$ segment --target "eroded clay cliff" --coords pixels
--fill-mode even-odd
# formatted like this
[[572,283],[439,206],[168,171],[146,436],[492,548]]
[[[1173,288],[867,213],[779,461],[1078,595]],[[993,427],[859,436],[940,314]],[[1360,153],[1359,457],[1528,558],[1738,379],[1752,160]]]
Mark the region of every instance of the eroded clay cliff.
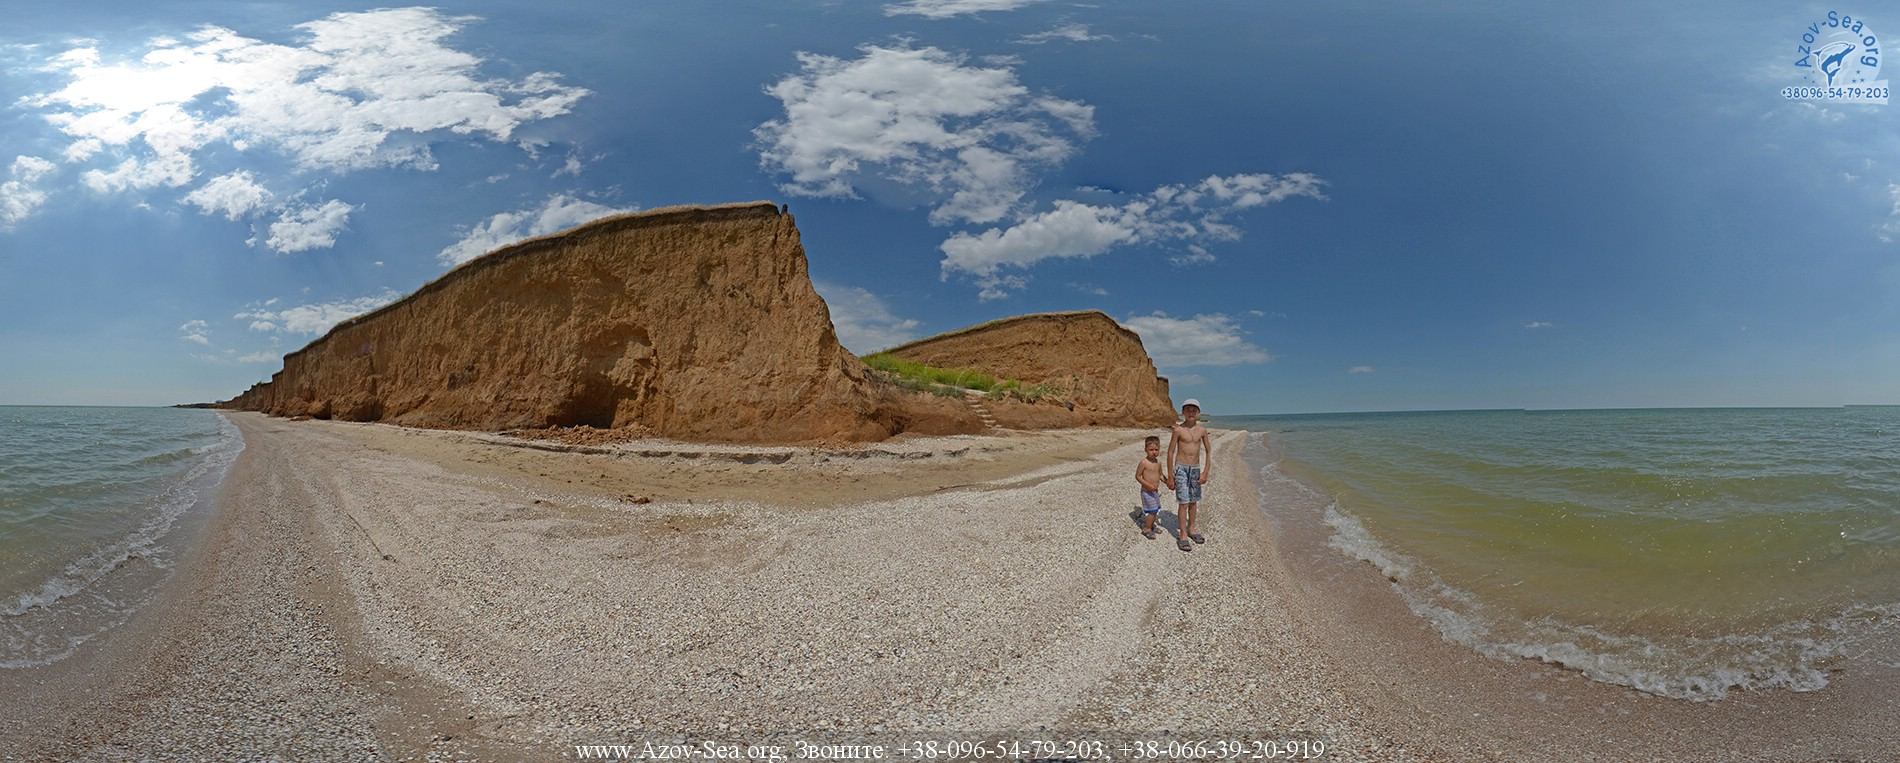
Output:
[[1065,426],[1166,426],[1175,420],[1167,380],[1160,377],[1139,336],[1103,313],[1093,310],[1025,315],[997,320],[924,339],[885,351],[900,358],[939,367],[977,369],[1001,378],[1019,379],[1024,385],[1046,385],[1064,405],[1059,409],[1004,400],[990,406],[1000,424],[1020,428],[1045,428]]
[[321,338],[286,357],[283,370],[221,406],[269,413],[444,428],[500,430],[586,425],[681,439],[738,442],[837,442],[879,440],[898,433],[949,434],[984,431],[988,412],[1005,428],[1040,428],[1094,425],[1157,425],[1173,421],[1168,391],[1135,335],[1099,312],[1032,315],[993,322],[909,344],[892,352],[933,365],[976,368],[1054,391],[1030,401],[1006,395],[990,396],[986,407],[957,395],[926,394],[883,380],[839,344],[826,306],[813,287],[794,218],[772,202],[674,207],[609,217],[557,234],[519,242],[465,263],[393,304],[338,325]]
[[322,338],[285,358],[284,370],[226,404],[281,415],[490,430],[550,426],[641,427],[655,435],[698,440],[770,442],[881,439],[900,431],[977,431],[982,427],[968,411],[880,385],[838,342],[825,304],[814,290],[794,219],[770,202],[666,208],[605,218],[569,231],[518,243],[466,263],[393,304],[338,325]]

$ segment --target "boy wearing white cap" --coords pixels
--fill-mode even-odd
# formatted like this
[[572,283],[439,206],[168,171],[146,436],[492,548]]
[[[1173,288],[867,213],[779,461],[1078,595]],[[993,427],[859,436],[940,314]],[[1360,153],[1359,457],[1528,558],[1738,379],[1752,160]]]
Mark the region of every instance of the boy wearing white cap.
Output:
[[1179,549],[1190,552],[1193,547],[1190,543],[1205,543],[1205,538],[1196,529],[1197,507],[1202,497],[1203,487],[1211,476],[1212,456],[1207,430],[1199,423],[1200,407],[1197,399],[1188,399],[1181,406],[1183,421],[1172,427],[1168,452],[1168,464],[1178,504],[1177,512],[1180,530],[1177,542]]

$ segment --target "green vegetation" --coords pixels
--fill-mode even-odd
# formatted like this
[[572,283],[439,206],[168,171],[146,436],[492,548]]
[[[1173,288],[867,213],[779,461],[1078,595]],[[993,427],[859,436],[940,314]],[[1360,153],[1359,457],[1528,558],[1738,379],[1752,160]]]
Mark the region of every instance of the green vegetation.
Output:
[[1002,394],[1030,402],[1057,395],[1060,389],[1048,384],[1039,384],[1031,386],[1025,386],[1016,379],[1007,379],[998,385],[996,389],[992,394]]
[[998,380],[990,374],[972,369],[945,369],[901,359],[886,353],[875,353],[861,359],[871,368],[898,378],[933,384],[988,392],[998,387]]
[[1029,386],[1016,379],[998,379],[991,374],[973,369],[942,368],[898,358],[887,353],[875,353],[860,358],[866,365],[885,379],[904,388],[948,396],[962,395],[964,390],[974,390],[994,395],[1004,395],[1032,402],[1054,395],[1059,391],[1050,385],[1042,384]]

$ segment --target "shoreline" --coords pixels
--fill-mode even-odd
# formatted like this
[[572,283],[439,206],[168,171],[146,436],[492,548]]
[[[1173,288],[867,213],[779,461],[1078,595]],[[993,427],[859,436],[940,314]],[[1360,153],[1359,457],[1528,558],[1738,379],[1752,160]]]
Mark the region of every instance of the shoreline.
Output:
[[1900,746],[1883,721],[1900,711],[1878,682],[1847,675],[1820,693],[1742,692],[1714,704],[1662,699],[1540,663],[1495,661],[1445,640],[1407,609],[1377,570],[1334,552],[1309,515],[1315,500],[1283,474],[1250,465],[1251,433],[1217,429],[1217,469],[1202,520],[1210,542],[1188,554],[1138,536],[1127,469],[1138,453],[1141,430],[1079,430],[906,440],[881,446],[895,456],[851,458],[819,449],[759,449],[771,458],[717,456],[746,449],[631,446],[559,453],[476,434],[228,414],[247,441],[202,532],[153,603],[67,660],[1,675],[0,759],[287,757],[297,759],[560,759],[578,744],[617,744],[690,733],[731,739],[792,734],[836,741],[907,736],[1061,732],[1115,738],[1324,739],[1330,760],[1868,760]]
[[1253,463],[1276,528],[1274,550],[1292,597],[1310,602],[1312,632],[1338,657],[1365,667],[1348,676],[1366,695],[1379,695],[1410,712],[1392,715],[1410,728],[1403,736],[1457,728],[1498,760],[1631,760],[1615,750],[1636,751],[1633,759],[1708,760],[1877,761],[1900,748],[1900,735],[1889,721],[1900,708],[1889,688],[1900,678],[1900,666],[1832,676],[1830,686],[1809,693],[1782,689],[1734,690],[1724,699],[1704,701],[1670,698],[1588,678],[1578,670],[1528,658],[1496,659],[1443,637],[1430,622],[1414,613],[1385,574],[1371,562],[1347,556],[1329,545],[1333,529],[1319,518],[1331,497],[1260,458]]

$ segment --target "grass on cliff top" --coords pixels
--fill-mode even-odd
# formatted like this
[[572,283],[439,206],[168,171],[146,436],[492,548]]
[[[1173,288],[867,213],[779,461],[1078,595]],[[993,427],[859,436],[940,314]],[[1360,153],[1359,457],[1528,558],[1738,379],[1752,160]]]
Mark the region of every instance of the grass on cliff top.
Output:
[[973,369],[942,368],[898,358],[887,353],[875,353],[860,358],[866,365],[901,386],[941,394],[961,394],[961,390],[973,390],[993,394],[1005,394],[1032,401],[1055,394],[1055,390],[1047,385],[1028,386],[1015,379],[998,379],[991,374]]

